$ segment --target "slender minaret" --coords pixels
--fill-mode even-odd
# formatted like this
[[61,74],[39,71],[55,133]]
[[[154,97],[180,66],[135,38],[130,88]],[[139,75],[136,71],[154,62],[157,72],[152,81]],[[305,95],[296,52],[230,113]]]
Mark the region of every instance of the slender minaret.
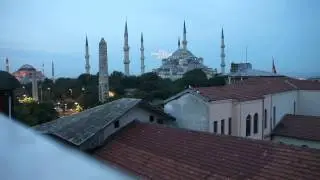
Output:
[[52,59],[52,78],[53,84],[55,82],[55,78],[54,69],[54,63]]
[[126,76],[129,76],[130,72],[129,74],[129,66],[130,62],[129,57],[129,49],[128,40],[128,36],[127,21],[125,23],[124,41],[124,48],[123,46],[124,54],[124,72]]
[[9,74],[10,73],[9,66],[9,61],[7,57],[5,61],[6,65],[6,70]]
[[274,58],[272,56],[272,73],[277,74],[276,68],[274,62]]
[[86,74],[90,74],[90,70],[89,55],[89,49],[87,35],[86,36],[85,51],[85,68]]
[[44,76],[44,63],[42,63],[42,73]]
[[182,48],[181,47],[180,41],[180,37],[178,37],[178,49]]
[[183,34],[183,42],[182,40],[183,49],[187,49],[187,40],[186,35],[187,31],[186,33],[186,27],[185,22],[184,20]]
[[144,52],[143,33],[141,33],[141,45],[140,49],[141,55],[141,74],[144,74],[145,72],[145,66],[144,61],[145,59]]
[[224,74],[225,74],[225,55],[224,48],[225,50],[224,38],[224,34],[223,29],[222,27],[221,40],[221,56],[220,54],[221,60],[221,73]]
[[39,101],[38,94],[38,86],[36,76],[36,71],[33,71],[32,74],[32,96],[34,100],[38,102]]
[[107,45],[105,40],[103,39],[105,38],[101,38],[101,40],[99,44],[99,101],[103,103],[104,102],[105,102],[109,94],[109,87],[108,75],[108,71],[107,52]]

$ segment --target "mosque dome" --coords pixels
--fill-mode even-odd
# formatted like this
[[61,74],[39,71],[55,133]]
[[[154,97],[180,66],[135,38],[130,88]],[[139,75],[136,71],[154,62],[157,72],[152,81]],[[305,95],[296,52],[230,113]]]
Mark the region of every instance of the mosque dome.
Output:
[[182,57],[195,57],[189,50],[183,49],[180,49],[176,50],[176,51],[172,53],[171,57],[179,57],[177,58]]
[[25,64],[19,68],[18,71],[36,71],[36,70],[33,66],[28,64]]

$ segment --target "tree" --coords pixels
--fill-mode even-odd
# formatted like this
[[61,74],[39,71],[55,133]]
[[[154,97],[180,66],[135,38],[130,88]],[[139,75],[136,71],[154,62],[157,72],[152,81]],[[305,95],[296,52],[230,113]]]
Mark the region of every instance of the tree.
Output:
[[186,72],[180,80],[177,80],[177,83],[179,87],[184,88],[190,85],[191,86],[195,86],[197,87],[206,85],[208,80],[206,74],[200,69],[196,69]]
[[15,109],[15,115],[17,120],[27,125],[32,126],[43,123],[51,121],[57,118],[58,118],[58,114],[56,110],[54,109],[54,105],[51,103],[38,103],[40,104],[33,102],[35,103],[20,104],[16,105],[14,111]]

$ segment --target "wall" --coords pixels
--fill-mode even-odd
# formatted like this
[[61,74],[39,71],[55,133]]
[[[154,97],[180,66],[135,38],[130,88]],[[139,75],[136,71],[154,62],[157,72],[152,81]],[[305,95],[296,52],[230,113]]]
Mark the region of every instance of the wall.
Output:
[[[263,115],[262,113],[263,103],[262,99],[257,99],[259,100],[248,101],[242,102],[238,104],[238,106],[242,106],[238,108],[241,109],[240,121],[239,126],[239,131],[240,129],[238,136],[245,137],[246,137],[246,120],[248,115],[252,116],[251,117],[251,126],[250,124],[251,130],[251,135],[247,137],[257,139],[262,139],[262,119]],[[258,131],[257,133],[253,133],[254,127],[254,114],[257,113],[258,113]]]
[[320,116],[320,91],[312,91],[300,90],[299,93],[299,97],[298,102],[299,100],[298,109],[298,114],[305,115]]
[[228,119],[231,117],[234,123],[234,121],[232,117],[232,112],[233,108],[232,101],[230,100],[224,100],[222,101],[215,101],[210,103],[209,110],[209,132],[214,132],[213,130],[214,122],[217,121],[218,123],[217,128],[218,132],[216,133],[221,134],[221,120],[225,119],[224,120],[224,130],[225,134],[228,134]]
[[272,139],[273,142],[277,142],[277,143],[281,142],[286,144],[299,146],[306,145],[310,148],[313,148],[320,149],[320,142],[314,141],[301,140],[299,139],[287,137],[278,136],[274,136]]
[[83,150],[94,148],[100,145],[105,142],[105,141],[108,137],[127,125],[131,122],[136,119],[142,122],[149,122],[149,119],[150,115],[154,116],[154,121],[151,123],[157,123],[157,119],[162,118],[161,116],[155,113],[153,113],[138,107],[134,107],[117,120],[119,120],[119,128],[115,128],[114,126],[114,122],[113,122],[99,132],[92,138],[91,139],[80,146],[80,149]]
[[[294,102],[296,102],[296,113],[297,113],[299,101],[298,100],[298,91],[288,91],[286,92],[278,93],[274,94],[266,95],[264,101],[264,108],[267,109],[267,121],[268,119],[267,125],[267,129],[264,130],[264,135],[265,135],[269,134],[273,127],[275,127],[280,120],[282,119],[284,115],[289,114],[294,114]],[[275,116],[276,114],[275,125],[273,122],[273,109],[274,105],[276,107],[276,111]]]
[[164,111],[169,114],[176,118],[176,123],[179,128],[184,128],[192,130],[201,131],[207,131],[209,130],[208,121],[209,116],[208,109],[208,105],[201,99],[189,93],[187,93],[178,98],[167,103],[164,107]]

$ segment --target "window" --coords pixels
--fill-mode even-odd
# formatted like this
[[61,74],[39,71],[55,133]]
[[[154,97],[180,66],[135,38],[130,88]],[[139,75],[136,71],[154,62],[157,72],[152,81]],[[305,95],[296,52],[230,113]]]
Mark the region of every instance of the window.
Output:
[[159,124],[163,124],[163,119],[157,119],[157,123]]
[[254,134],[258,133],[258,113],[255,113],[254,116],[254,127],[253,132]]
[[293,113],[295,116],[296,112],[296,102],[294,100],[293,107]]
[[213,132],[216,133],[217,133],[217,121],[214,121],[213,128]]
[[307,148],[309,146],[305,145],[303,145],[301,146]]
[[154,116],[150,115],[149,117],[149,121],[152,122],[154,121]]
[[267,128],[267,109],[265,109],[264,112],[264,128]]
[[231,125],[232,118],[230,116],[228,119],[228,134],[231,135],[231,131],[232,131],[231,129],[232,125],[231,127],[232,123]]
[[114,128],[119,128],[119,120],[118,120],[114,122]]
[[224,134],[224,126],[225,120],[223,118],[221,121],[221,134]]
[[246,136],[250,136],[251,134],[251,115],[248,115],[246,119]]
[[276,123],[276,108],[277,107],[273,106],[273,127],[275,127]]

